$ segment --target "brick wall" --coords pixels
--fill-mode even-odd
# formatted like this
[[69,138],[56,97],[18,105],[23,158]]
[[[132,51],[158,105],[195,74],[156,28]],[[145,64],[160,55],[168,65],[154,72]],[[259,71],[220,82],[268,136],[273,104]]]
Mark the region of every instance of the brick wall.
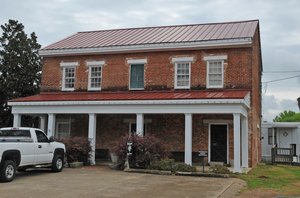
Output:
[[262,66],[260,61],[261,59],[260,49],[259,30],[256,30],[253,42],[252,51],[252,59],[251,61],[252,69],[251,73],[252,79],[251,85],[252,83],[251,100],[251,108],[249,112],[249,126],[250,130],[249,130],[251,138],[250,139],[251,141],[249,145],[249,158],[251,159],[249,163],[251,166],[255,166],[261,159],[261,116],[262,118],[261,111],[261,78]]
[[[102,90],[107,91],[128,90],[129,80],[129,71],[130,67],[127,63],[127,59],[140,59],[147,58],[147,63],[145,66],[145,90],[169,90],[174,89],[174,65],[171,58],[177,57],[190,56],[194,57],[191,67],[191,89],[206,89],[206,62],[202,60],[204,56],[211,55],[227,55],[227,59],[224,64],[224,88],[239,88],[251,90],[251,107],[248,113],[249,121],[249,166],[255,166],[261,157],[260,131],[261,115],[261,70],[259,42],[259,34],[257,30],[252,47],[242,48],[216,49],[206,50],[177,51],[161,52],[135,53],[95,55],[89,55],[54,57],[45,57],[43,60],[42,91],[61,91],[62,70],[60,66],[60,62],[78,61],[79,65],[76,69],[75,91],[87,91],[88,83],[88,68],[85,61],[104,60],[105,63],[102,74]],[[152,123],[148,125],[147,130],[154,134],[160,135],[163,141],[168,141],[172,143],[174,151],[184,151],[184,145],[184,115],[146,115],[150,119],[154,116]],[[135,115],[113,115],[105,116],[99,115],[97,118],[97,148],[108,148],[119,136],[127,133],[129,129],[129,123],[123,122],[125,116],[135,120]],[[193,119],[198,121],[193,123],[193,150],[195,151],[207,147],[207,132],[208,128],[207,124],[201,122],[204,116],[194,115]],[[230,159],[233,159],[233,139],[230,138]],[[232,124],[228,125],[231,138],[233,133]]]
[[59,62],[78,61],[80,65],[76,69],[75,91],[86,91],[88,86],[88,68],[85,61],[92,60],[105,60],[105,64],[103,68],[102,79],[102,90],[112,91],[117,90],[128,90],[129,80],[129,70],[130,66],[126,63],[128,59],[136,59],[147,58],[147,64],[145,64],[145,89],[149,90],[174,89],[174,65],[172,62],[172,57],[191,56],[195,57],[191,67],[191,89],[206,89],[206,63],[203,59],[204,56],[215,54],[216,55],[222,55],[226,54],[229,58],[225,61],[224,68],[224,88],[251,88],[251,66],[252,54],[251,48],[241,48],[237,49],[203,50],[166,52],[157,52],[126,54],[98,55],[67,57],[45,57],[43,61],[42,91],[60,91],[61,89],[62,70]]

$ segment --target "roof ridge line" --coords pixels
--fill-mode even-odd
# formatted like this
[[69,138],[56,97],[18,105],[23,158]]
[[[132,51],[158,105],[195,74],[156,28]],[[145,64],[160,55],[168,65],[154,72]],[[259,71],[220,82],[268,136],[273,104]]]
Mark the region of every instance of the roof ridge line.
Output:
[[190,26],[207,25],[225,24],[236,23],[254,22],[255,21],[259,22],[259,19],[253,19],[251,20],[233,21],[224,22],[220,22],[202,23],[189,24],[169,25],[151,26],[138,27],[126,28],[119,28],[113,29],[99,30],[81,31],[80,31],[74,34],[83,33],[98,32],[111,31],[128,30],[139,29],[143,29],[160,28],[177,27]]

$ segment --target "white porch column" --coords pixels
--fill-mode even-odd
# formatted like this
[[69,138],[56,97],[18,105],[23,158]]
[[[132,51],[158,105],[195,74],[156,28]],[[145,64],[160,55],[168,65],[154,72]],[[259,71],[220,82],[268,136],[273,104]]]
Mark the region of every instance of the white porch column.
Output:
[[192,114],[188,113],[186,114],[185,115],[185,155],[184,153],[185,159],[185,163],[191,165],[192,165]]
[[43,131],[45,131],[46,124],[46,120],[45,116],[39,116],[40,120],[40,124],[39,128]]
[[88,137],[90,141],[91,147],[92,148],[90,160],[91,165],[95,165],[96,164],[95,160],[95,156],[96,140],[96,114],[89,114],[89,124],[88,133]]
[[136,114],[136,134],[139,136],[143,136],[144,134],[144,115],[142,114]]
[[246,117],[242,117],[242,167],[247,168],[248,168],[248,138],[249,134],[248,133],[248,118]]
[[240,120],[240,114],[235,114],[237,113],[233,114],[234,126],[234,167],[233,172],[241,172],[241,168],[240,153],[240,131],[241,127]]
[[272,147],[274,148],[276,143],[275,142],[275,130],[276,129],[272,128],[272,145],[273,143]]
[[13,125],[13,127],[21,127],[21,114],[14,114]]
[[48,121],[47,136],[49,137],[54,136],[55,124],[55,114],[51,114],[53,113],[49,114],[48,115]]

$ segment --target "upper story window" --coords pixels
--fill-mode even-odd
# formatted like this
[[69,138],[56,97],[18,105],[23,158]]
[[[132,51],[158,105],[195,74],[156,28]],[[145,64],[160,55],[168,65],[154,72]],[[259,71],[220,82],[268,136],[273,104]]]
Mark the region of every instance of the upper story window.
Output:
[[193,57],[183,57],[179,58],[174,58],[173,57],[172,62],[175,63],[175,76],[174,85],[175,89],[188,89],[190,88],[191,80],[191,62],[193,61]]
[[127,61],[130,66],[130,78],[129,89],[132,90],[143,90],[144,88],[144,66],[147,62],[147,60],[145,59],[132,59],[134,60],[129,60]]
[[224,60],[228,59],[226,55],[223,56],[210,56],[204,57],[204,60],[207,61],[207,88],[223,88],[224,80]]
[[61,66],[63,70],[62,81],[62,90],[65,91],[73,91],[75,87],[75,77],[76,67],[78,66],[78,62],[63,62],[59,65]]
[[88,61],[87,64],[89,68],[89,73],[88,86],[88,90],[101,90],[102,78],[102,66],[106,63],[103,61]]

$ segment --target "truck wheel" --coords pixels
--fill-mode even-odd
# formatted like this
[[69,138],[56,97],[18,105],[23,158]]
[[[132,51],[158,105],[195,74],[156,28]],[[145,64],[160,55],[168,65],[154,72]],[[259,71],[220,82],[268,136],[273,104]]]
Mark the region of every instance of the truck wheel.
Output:
[[60,155],[56,155],[56,157],[55,155],[52,163],[52,171],[55,172],[61,172],[63,169],[64,164],[63,159],[64,158]]
[[15,178],[16,170],[16,165],[14,161],[10,160],[5,160],[7,161],[4,161],[3,165],[0,171],[0,181],[3,182],[10,182]]

